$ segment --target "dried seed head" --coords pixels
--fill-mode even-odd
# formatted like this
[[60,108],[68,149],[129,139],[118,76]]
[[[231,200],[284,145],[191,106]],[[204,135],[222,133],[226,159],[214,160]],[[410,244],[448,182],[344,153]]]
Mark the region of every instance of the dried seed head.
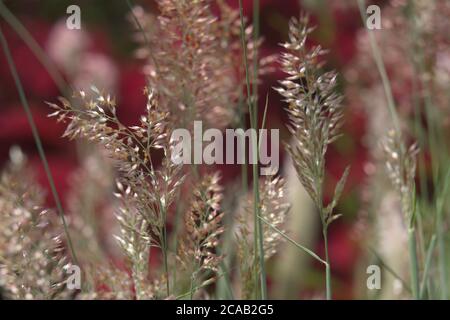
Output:
[[400,194],[402,202],[402,210],[409,223],[412,219],[414,206],[413,202],[415,189],[416,158],[419,151],[417,144],[413,144],[407,149],[406,149],[400,136],[395,130],[390,130],[384,139],[381,144],[384,154],[386,171],[391,182],[398,193]]
[[219,241],[219,237],[224,231],[222,224],[223,213],[221,212],[222,188],[219,184],[220,177],[217,173],[213,175],[205,175],[194,190],[194,197],[190,208],[185,217],[185,233],[180,242],[178,253],[178,259],[186,270],[196,274],[199,279],[203,276],[200,272],[209,270],[217,272],[222,256],[218,255],[216,251]]
[[[283,96],[288,105],[287,110],[290,122],[288,129],[292,133],[293,141],[291,145],[286,145],[287,150],[292,158],[299,179],[315,203],[318,208],[322,208],[322,187],[325,171],[325,155],[329,144],[336,140],[340,136],[339,131],[342,125],[343,112],[341,103],[343,98],[337,91],[337,74],[333,72],[321,72],[322,63],[321,58],[327,52],[319,46],[307,47],[307,40],[314,28],[309,27],[309,20],[307,16],[302,16],[299,21],[295,18],[291,19],[289,26],[289,42],[282,45],[288,51],[282,54],[281,61],[284,72],[288,75],[286,79],[280,82],[281,86],[275,89]],[[321,214],[322,222],[326,224],[330,223],[334,218],[331,211],[335,205],[331,204],[330,210],[322,210]],[[341,190],[341,185],[345,182],[346,174],[344,174],[337,188]]]
[[55,214],[43,208],[45,202],[43,191],[39,188],[27,166],[25,158],[18,148],[11,149],[11,161],[0,177],[0,285],[6,298],[17,299],[41,299],[68,298],[72,294],[64,284],[65,279],[64,266],[70,265],[66,258],[63,246],[63,237],[54,220]]
[[[141,45],[137,55],[147,61],[146,71],[151,86],[157,88],[163,103],[168,106],[171,113],[171,121],[179,127],[191,127],[193,120],[203,120],[206,127],[222,128],[236,120],[238,101],[245,79],[242,49],[240,42],[240,24],[239,13],[227,5],[225,1],[217,1],[217,8],[221,11],[217,17],[212,13],[210,0],[189,1],[169,0],[157,0],[160,13],[157,17],[145,14],[142,8],[136,8],[130,20],[135,23],[138,19],[137,38]],[[253,52],[261,46],[261,40],[252,40],[251,26],[248,26],[246,34],[249,57],[253,57]],[[266,57],[260,61],[260,73],[269,72],[269,66],[273,59]],[[251,68],[253,63],[249,61]]]
[[[76,97],[75,101],[80,103],[75,107],[66,99],[60,98],[61,105],[49,104],[56,109],[59,120],[70,120],[65,135],[72,139],[77,138],[84,138],[96,143],[103,148],[114,161],[119,170],[116,196],[120,201],[120,205],[116,215],[120,226],[120,235],[116,236],[119,245],[129,261],[132,273],[132,280],[137,298],[141,299],[149,298],[148,257],[150,246],[162,247],[165,235],[164,231],[167,213],[183,180],[181,173],[181,166],[173,164],[170,160],[172,147],[168,137],[169,129],[168,112],[159,106],[159,96],[154,90],[147,88],[143,91],[147,94],[146,112],[140,119],[139,125],[127,127],[121,123],[116,114],[116,105],[113,98],[94,87],[92,87],[93,95],[88,98],[86,94],[82,93]],[[155,168],[151,155],[155,149],[162,149],[165,157],[159,168]]]

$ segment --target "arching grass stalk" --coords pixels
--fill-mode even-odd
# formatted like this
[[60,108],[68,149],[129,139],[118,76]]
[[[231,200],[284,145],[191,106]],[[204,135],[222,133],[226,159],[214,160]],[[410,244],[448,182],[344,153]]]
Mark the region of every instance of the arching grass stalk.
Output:
[[300,19],[292,18],[289,25],[289,41],[281,45],[286,49],[281,58],[282,69],[288,75],[280,83],[281,87],[275,88],[288,104],[287,110],[290,122],[288,128],[292,136],[292,144],[286,144],[286,148],[292,159],[297,176],[316,206],[321,221],[325,252],[326,268],[325,272],[326,290],[326,299],[332,299],[331,274],[329,257],[328,230],[330,224],[340,216],[334,212],[343,190],[350,168],[346,168],[335,188],[334,196],[329,204],[324,204],[323,188],[325,179],[325,156],[328,146],[340,136],[340,129],[342,125],[343,112],[342,97],[337,90],[337,75],[334,71],[326,72],[322,71],[321,57],[326,53],[319,45],[311,48],[306,46],[307,41],[314,28],[309,25],[309,16],[302,15]]
[[43,164],[46,175],[49,182],[52,194],[57,207],[57,210],[63,226],[69,249],[74,264],[78,265],[78,261],[66,223],[64,210],[60,200],[48,162],[42,144],[41,140],[30,109],[24,90],[13,59],[6,39],[0,26],[0,40],[6,57],[19,94],[21,102],[27,117],[39,155]]
[[327,267],[328,267],[328,263],[311,250],[304,246],[298,243],[287,235],[282,231],[276,227],[274,226],[265,219],[259,215],[259,219],[273,230],[279,234],[286,240],[301,250],[315,259],[319,262],[323,264]]
[[423,299],[425,296],[425,290],[427,290],[427,284],[431,266],[433,254],[435,248],[436,242],[436,236],[434,233],[431,239],[429,246],[427,250],[425,264],[421,282],[420,287],[419,299]]
[[[373,32],[368,31],[369,39],[373,57],[381,78],[383,87],[385,94],[388,107],[392,120],[394,128],[398,134],[400,132],[400,126],[398,114],[396,109],[391,87],[389,79],[383,61],[380,50],[377,43]],[[359,7],[361,16],[364,26],[367,20],[366,9],[366,5],[365,0],[358,0]]]
[[369,251],[375,256],[377,263],[378,263],[388,272],[396,279],[400,282],[407,292],[411,293],[411,289],[408,283],[391,267],[386,263],[385,262],[382,258],[373,248],[369,247]]
[[48,56],[44,50],[25,27],[4,4],[2,0],[0,0],[0,14],[5,21],[10,25],[19,36],[27,45],[36,57],[45,68],[55,83],[61,93],[65,96],[69,96],[68,94],[72,91],[70,86],[63,77],[58,69]]

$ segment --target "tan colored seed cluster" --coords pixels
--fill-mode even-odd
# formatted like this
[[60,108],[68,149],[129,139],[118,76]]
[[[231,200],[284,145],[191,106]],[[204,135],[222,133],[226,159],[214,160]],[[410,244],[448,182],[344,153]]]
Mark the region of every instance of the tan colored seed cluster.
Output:
[[66,276],[65,271],[70,265],[65,256],[63,243],[64,239],[59,230],[55,227],[54,214],[43,208],[44,200],[42,190],[37,186],[27,165],[24,157],[18,149],[12,149],[11,161],[0,177],[0,286],[3,290],[2,294],[7,298],[14,299],[65,299],[71,297],[71,292],[67,290],[64,283]]
[[292,144],[286,144],[287,150],[291,156],[299,179],[315,203],[320,213],[323,225],[327,225],[337,218],[332,212],[341,194],[348,173],[347,169],[336,187],[335,197],[328,207],[323,207],[323,185],[325,173],[325,155],[329,145],[340,136],[339,131],[342,125],[343,112],[342,97],[337,90],[337,75],[334,71],[324,72],[321,69],[323,65],[322,56],[327,52],[319,45],[308,48],[307,40],[314,28],[309,26],[309,20],[308,16],[302,16],[299,20],[295,18],[291,19],[289,26],[289,41],[282,46],[288,51],[283,53],[281,61],[284,72],[289,76],[280,82],[281,86],[276,89],[288,104],[287,110],[290,122],[289,127],[293,140]]

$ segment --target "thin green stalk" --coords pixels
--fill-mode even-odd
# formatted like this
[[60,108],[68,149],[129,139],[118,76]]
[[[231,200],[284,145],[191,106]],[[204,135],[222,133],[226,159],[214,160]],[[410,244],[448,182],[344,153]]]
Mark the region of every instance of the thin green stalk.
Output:
[[259,189],[259,179],[257,159],[257,155],[258,151],[257,143],[253,143],[253,154],[256,158],[253,165],[253,189],[254,201],[253,199],[254,207],[253,209],[254,213],[254,222],[255,230],[254,234],[255,238],[255,253],[258,252],[259,267],[260,271],[261,299],[263,300],[267,299],[266,279],[265,266],[264,256],[263,237],[263,233],[261,224],[258,217],[260,210],[259,204],[260,200]]
[[[432,97],[429,82],[424,79],[424,77],[419,77],[423,90],[423,95],[425,114],[425,118],[427,130],[428,144],[431,156],[431,168],[434,185],[436,187],[438,182],[440,162],[440,157],[442,154],[445,158],[448,152],[442,147],[446,145],[444,140],[445,138],[442,131],[442,127],[438,125],[439,113],[438,108],[435,108]],[[422,46],[418,44],[423,38],[416,20],[414,16],[416,9],[413,1],[409,1],[412,36],[412,43],[417,44],[413,49],[414,55],[413,66],[415,67],[418,74],[423,75],[427,73],[427,66]]]
[[[180,231],[183,224],[183,210],[185,210],[185,203],[182,202],[183,198],[181,190],[179,188],[177,195],[175,203],[177,204],[175,208],[175,212],[173,225],[174,229],[171,233],[171,237],[168,245],[167,251],[177,252],[178,248],[178,236]],[[172,269],[171,271],[172,275],[172,283],[175,284],[177,283],[177,271],[178,267],[177,266],[178,262],[177,259],[174,259]],[[191,165],[192,172],[197,180],[198,178],[198,171],[194,169],[194,165]],[[166,271],[169,272],[169,270]]]
[[258,46],[256,45],[260,35],[260,0],[254,0],[253,3],[253,40],[255,44],[253,53],[253,94],[256,102],[258,99],[258,83],[259,63],[259,55]]
[[[427,182],[426,167],[425,156],[425,152],[421,152],[418,156],[418,166],[420,190],[420,201],[416,204],[420,207],[417,216],[418,240],[421,258],[425,256],[425,246],[424,241],[425,237],[423,225],[423,206],[428,202],[429,192]],[[414,130],[422,150],[425,150],[425,145],[424,130],[421,123],[420,118],[419,100],[416,93],[417,91],[417,82],[415,77],[412,82],[413,92],[412,96],[414,109]]]
[[[323,203],[321,202],[323,198],[323,192],[322,188],[323,182],[323,178],[316,182],[317,188],[319,196],[316,205],[319,211],[322,225],[322,230],[324,242],[325,255],[326,267],[325,277],[326,283],[326,300],[332,300],[331,272],[329,256],[328,237],[328,229],[329,223],[327,222],[325,217]],[[322,165],[321,170],[320,177],[323,177],[324,167]]]
[[140,33],[141,31],[145,43],[148,47],[150,43],[146,33],[144,30],[142,25],[133,11],[134,5],[131,0],[125,0],[129,9],[133,19],[139,29]]
[[441,300],[448,300],[448,279],[447,274],[448,270],[447,267],[446,254],[447,256],[446,248],[445,239],[442,221],[442,214],[440,214],[437,220],[437,224],[436,228],[438,241],[439,263],[440,274],[441,290]]
[[439,257],[440,280],[441,284],[441,299],[446,300],[448,299],[448,280],[447,271],[448,273],[446,257],[447,254],[446,249],[444,223],[443,211],[445,199],[446,199],[450,185],[450,169],[448,169],[444,182],[440,196],[437,200],[437,208],[436,227],[438,247]]
[[322,259],[315,253],[310,249],[298,243],[272,224],[265,219],[259,215],[259,219],[280,235],[289,242],[315,259],[326,266],[328,265],[328,263]]
[[58,213],[61,219],[70,252],[74,263],[78,266],[78,260],[74,249],[65,218],[65,215],[54,181],[42,144],[40,137],[31,112],[24,90],[13,59],[6,39],[0,26],[0,40],[6,57],[19,94],[21,102],[27,117],[28,122],[29,122],[39,155],[43,164],[50,186],[53,197],[56,204]]
[[[232,265],[235,258],[235,253],[233,249],[234,244],[234,224],[235,220],[233,216],[229,215],[224,215],[224,225],[228,226],[227,231],[223,234],[222,239],[221,246],[217,248],[217,256],[224,255],[224,258],[220,262],[220,271],[225,274],[222,279],[218,279],[216,289],[216,299],[229,299],[234,300],[234,295],[232,285],[228,269],[229,269],[231,264]],[[233,208],[228,208],[230,209],[226,211],[231,211]]]
[[[134,5],[132,1],[133,0],[126,0],[127,5],[129,9],[133,19],[142,35],[144,39],[145,44],[147,47],[149,49],[151,48],[150,41],[142,25],[136,15],[134,14],[133,9]],[[150,58],[152,59],[155,66],[156,71],[159,75],[159,65],[154,55],[153,50],[149,50]]]
[[[246,130],[245,119],[245,113],[243,110],[244,105],[243,100],[242,88],[240,86],[239,95],[238,105],[239,121],[239,125],[244,131]],[[242,184],[242,188],[243,194],[247,194],[248,188],[248,171],[247,164],[244,156],[244,160],[242,165],[241,166]]]
[[[211,284],[211,282],[209,281],[207,281],[198,286],[196,286],[192,289],[195,291],[203,288]],[[175,298],[177,300],[182,299],[191,295],[191,288],[190,291],[180,295]],[[224,276],[224,273],[222,273],[217,275],[216,279],[218,279],[223,276]]]
[[258,102],[259,98],[258,91],[258,84],[259,62],[259,57],[258,46],[256,45],[260,35],[260,5],[259,0],[253,0],[253,39],[254,43],[253,54],[253,73],[252,86],[253,108],[253,115],[254,119],[253,122],[256,128],[258,128]]
[[427,251],[425,265],[420,286],[420,293],[419,295],[420,299],[423,299],[425,294],[426,286],[428,279],[429,271],[431,264],[433,254],[436,243],[436,235],[434,234],[431,239],[430,244]]
[[[33,53],[34,55],[44,67],[58,88],[62,96],[70,97],[75,90],[70,83],[67,82],[61,72],[39,43],[36,41],[32,35],[20,21],[4,4],[2,0],[0,0],[0,14],[11,27],[19,36]],[[78,140],[76,143],[76,149],[78,158],[81,159],[84,146]]]
[[404,212],[409,216],[408,239],[408,246],[410,263],[410,267],[411,289],[413,298],[417,300],[420,298],[419,275],[419,261],[417,253],[417,244],[415,227],[416,223],[417,207],[415,186],[413,186],[412,195],[412,208],[411,212]]
[[420,299],[419,292],[420,294],[419,283],[418,261],[416,245],[415,228],[409,228],[408,231],[409,256],[410,258],[410,268],[411,286],[413,298],[417,300]]
[[[253,147],[252,151],[254,156],[253,173],[253,184],[254,206],[254,223],[255,227],[254,238],[254,252],[258,255],[258,259],[255,259],[255,268],[259,263],[260,279],[260,296],[263,300],[267,299],[267,290],[264,254],[263,239],[263,235],[261,223],[258,218],[259,214],[259,186],[258,163],[258,134],[256,137],[256,143],[253,143]],[[257,109],[256,98],[252,96],[251,90],[250,75],[248,64],[247,50],[245,36],[243,13],[242,0],[239,0],[240,24],[240,34],[243,48],[247,93],[249,112],[250,114],[251,128],[256,130],[258,126],[257,119]]]
[[[182,223],[182,212],[180,204],[179,206],[181,199],[181,192],[182,191],[178,190],[175,204],[176,203],[178,204],[175,209],[174,224],[173,223],[174,228],[171,239],[169,247],[172,252],[177,252],[178,246],[178,238],[177,236],[181,227]],[[175,258],[172,274],[173,283],[177,283],[177,262]]]
[[[163,247],[164,245],[164,247],[162,251],[163,255],[164,273],[165,271],[166,279],[166,290],[167,296],[170,296],[170,283],[169,279],[168,260],[168,255],[166,241],[165,239]],[[166,239],[166,231],[164,231],[164,236]]]
[[[258,138],[255,144],[254,142],[253,155],[255,156],[253,167],[254,203],[254,220],[256,224],[258,237],[259,267],[261,271],[260,275],[261,289],[261,299],[266,301],[267,297],[266,276],[265,265],[264,242],[264,236],[261,222],[258,218],[260,209],[259,206],[260,199],[259,192],[259,176],[258,172],[259,168],[258,164],[259,158],[259,143]],[[258,130],[258,71],[259,65],[258,60],[258,51],[257,46],[255,46],[254,51],[253,90],[253,115],[254,119],[253,122],[254,126],[253,129]],[[255,44],[257,43],[259,36],[259,17],[260,11],[259,4],[259,0],[254,0],[253,6],[254,10],[253,20],[253,28],[254,32],[253,36],[253,40]]]
[[0,14],[5,20],[14,30],[21,38],[27,45],[36,57],[40,62],[46,69],[53,80],[62,94],[67,95],[70,86],[65,80],[55,65],[51,60],[46,53],[39,44],[33,37],[30,33],[24,26],[4,4],[2,0],[0,0]]
[[375,257],[380,265],[387,271],[395,278],[400,281],[403,287],[409,292],[411,292],[411,289],[408,283],[400,276],[387,264],[384,261],[381,257],[373,248],[369,248],[369,249]]
[[[398,117],[390,83],[383,61],[380,50],[377,43],[372,31],[368,31],[369,39],[372,51],[373,58],[375,62],[381,78],[387,102],[388,107],[392,120],[394,127],[396,131],[399,136],[401,131]],[[365,11],[366,5],[365,0],[358,0],[359,7],[364,26],[368,18]]]
[[[426,139],[424,130],[423,126],[421,122],[421,115],[419,99],[417,92],[418,87],[417,82],[415,78],[412,79],[412,85],[414,113],[414,130],[422,150],[425,150],[426,144]],[[421,190],[421,199],[423,202],[427,201],[429,197],[429,193],[427,181],[425,152],[421,152],[419,156],[418,167],[420,188]]]
[[170,296],[170,283],[169,279],[168,260],[168,253],[167,232],[167,228],[166,213],[164,209],[163,217],[163,221],[162,240],[162,246],[163,262],[163,266],[166,277],[166,290],[167,296]]
[[[167,296],[170,296],[170,282],[168,266],[168,250],[167,227],[167,213],[165,205],[161,201],[161,199],[159,199],[159,206],[161,209],[162,228],[160,230],[161,234],[159,240],[160,238],[161,249],[163,257],[163,265],[164,271],[166,278],[166,290]],[[163,194],[167,194],[167,190],[165,190]]]
[[332,297],[331,280],[331,274],[329,257],[328,248],[328,238],[327,227],[324,227],[323,232],[324,243],[325,251],[326,271],[326,299],[331,301]]
[[261,146],[262,137],[262,133],[265,128],[266,124],[266,120],[268,107],[268,95],[266,95],[266,99],[263,116],[261,127],[261,134],[259,135],[258,152],[259,153]]
[[[227,264],[226,266],[225,261],[221,261],[220,264],[220,270],[222,271],[223,275],[223,281],[219,281],[219,278],[218,281],[218,286],[220,282],[224,284],[223,286],[226,290],[226,295],[227,293],[226,299],[229,300],[234,300],[234,296],[233,291],[231,284],[231,278],[230,280]],[[221,299],[219,297],[223,295],[217,295],[219,296],[215,298],[217,299]]]

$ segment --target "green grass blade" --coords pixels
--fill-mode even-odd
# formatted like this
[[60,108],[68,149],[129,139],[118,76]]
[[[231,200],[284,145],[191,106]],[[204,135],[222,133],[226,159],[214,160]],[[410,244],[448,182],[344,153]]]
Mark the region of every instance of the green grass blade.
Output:
[[437,239],[436,235],[434,234],[431,239],[430,244],[427,251],[424,270],[423,272],[422,279],[420,287],[420,299],[423,299],[424,297],[425,292],[426,288],[426,284],[428,279],[430,266],[431,266],[432,258],[436,243],[436,239]]
[[0,40],[6,57],[20,97],[21,102],[27,117],[27,119],[31,128],[38,152],[44,167],[51,189],[52,194],[56,204],[58,213],[61,219],[71,255],[74,263],[78,265],[78,261],[76,255],[70,236],[65,218],[65,214],[61,203],[59,195],[55,186],[54,180],[50,169],[48,163],[42,144],[37,128],[33,119],[31,111],[19,76],[6,39],[0,26]]
[[70,86],[65,80],[58,69],[52,61],[44,50],[20,21],[15,16],[4,4],[2,0],[0,0],[0,14],[2,17],[14,30],[27,45],[36,57],[40,62],[46,69],[52,79],[55,83],[58,88],[63,95],[67,96],[69,92]]
[[[260,276],[259,274],[260,282],[260,296],[264,301],[267,297],[267,288],[264,255],[263,239],[262,226],[260,220],[258,219],[259,213],[259,185],[258,162],[258,140],[252,151],[256,159],[255,159],[253,166],[253,173],[254,217],[255,230],[254,235],[255,253],[258,252],[258,260],[255,259],[255,266],[259,263]],[[242,0],[239,0],[240,26],[240,34],[243,51],[247,92],[247,96],[251,124],[251,128],[257,129],[258,125],[257,116],[257,109],[256,98],[252,96],[250,78],[250,73],[248,64],[247,49],[245,38],[244,22],[243,13]],[[254,277],[257,277],[256,272]]]
[[405,280],[399,275],[386,263],[384,261],[381,257],[374,249],[370,248],[369,249],[369,250],[375,257],[382,267],[387,271],[395,278],[401,282],[403,287],[409,292],[411,292],[411,288]]
[[[374,36],[373,31],[369,30],[368,32],[370,44],[372,49],[372,54],[381,78],[389,110],[395,130],[400,137],[400,128],[399,119],[396,108],[392,92],[391,86],[381,54],[379,47]],[[358,0],[359,7],[364,26],[367,20],[366,10],[366,5],[365,0]]]
[[322,259],[315,253],[310,249],[298,243],[287,235],[282,231],[263,218],[263,217],[259,216],[259,219],[263,222],[289,242],[315,259],[326,266],[328,266],[327,262]]
[[448,299],[448,278],[447,259],[447,255],[445,239],[444,221],[443,212],[444,205],[447,198],[450,185],[450,169],[448,169],[447,173],[444,180],[443,185],[440,189],[441,191],[438,199],[437,200],[437,207],[436,226],[438,246],[439,258],[439,265],[441,288],[441,299],[445,300]]

